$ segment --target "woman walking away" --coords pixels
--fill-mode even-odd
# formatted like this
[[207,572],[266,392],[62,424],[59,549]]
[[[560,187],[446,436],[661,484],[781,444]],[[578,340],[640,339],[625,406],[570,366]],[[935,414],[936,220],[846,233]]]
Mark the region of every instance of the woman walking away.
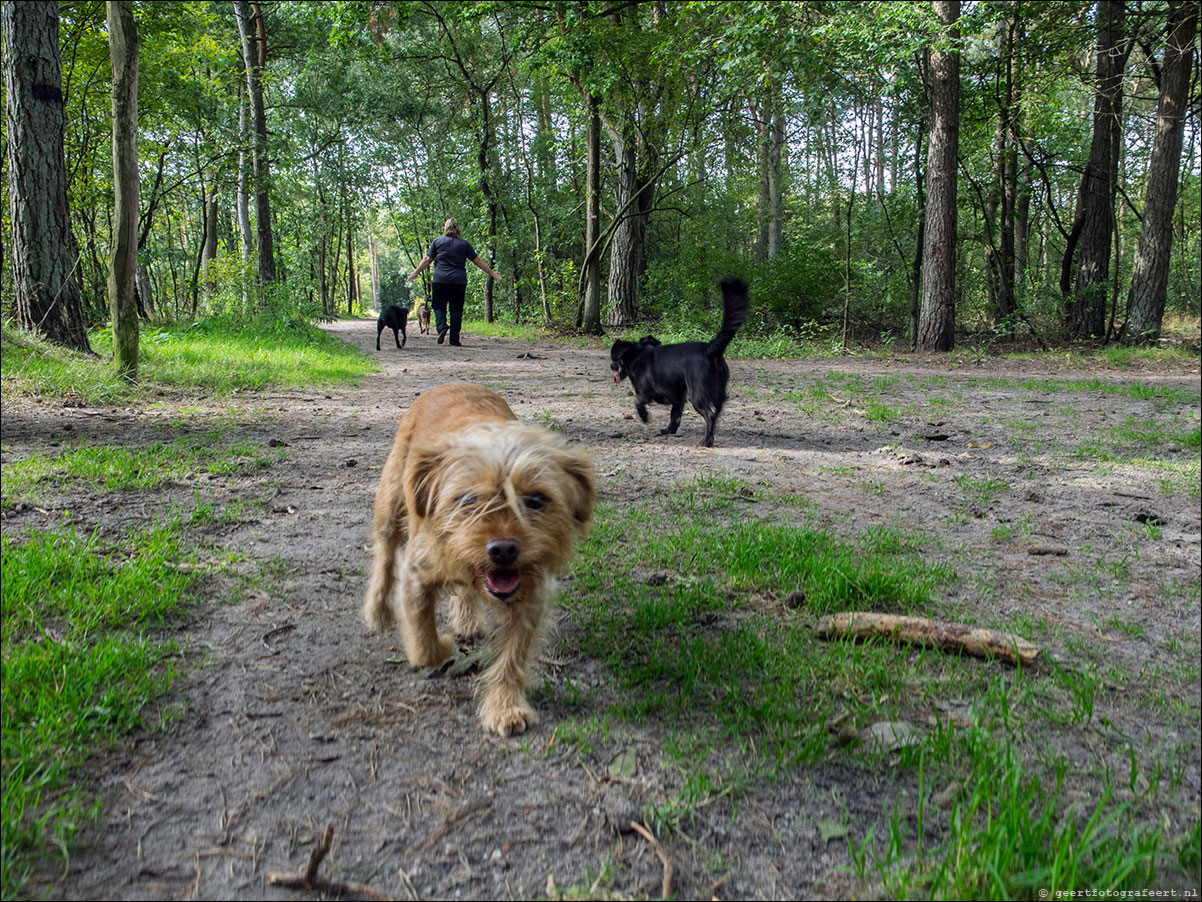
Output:
[[469,260],[495,280],[501,276],[479,257],[469,243],[461,237],[459,223],[453,218],[448,218],[444,225],[444,234],[433,241],[428,252],[407,279],[410,283],[424,270],[433,263],[431,305],[434,311],[439,344],[442,344],[449,330],[451,346],[461,346],[460,334],[467,282],[466,262]]

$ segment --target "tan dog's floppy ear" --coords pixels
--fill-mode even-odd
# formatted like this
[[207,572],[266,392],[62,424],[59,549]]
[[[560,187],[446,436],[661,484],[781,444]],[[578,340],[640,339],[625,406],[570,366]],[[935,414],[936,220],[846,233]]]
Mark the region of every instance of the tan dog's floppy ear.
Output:
[[443,450],[436,446],[428,446],[410,450],[410,463],[406,469],[406,478],[405,491],[410,512],[418,518],[426,518],[436,504],[443,470]]
[[581,529],[588,524],[596,497],[592,462],[586,455],[566,449],[561,455],[559,462],[574,489],[573,494],[569,501],[571,511]]

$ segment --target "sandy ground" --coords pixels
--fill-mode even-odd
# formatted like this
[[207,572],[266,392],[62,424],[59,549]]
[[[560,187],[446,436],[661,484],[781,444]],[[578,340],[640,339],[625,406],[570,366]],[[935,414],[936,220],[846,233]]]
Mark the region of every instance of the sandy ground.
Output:
[[[370,635],[359,618],[375,485],[401,411],[420,392],[454,378],[480,382],[504,394],[520,418],[556,427],[595,456],[602,503],[629,504],[704,474],[739,478],[765,497],[802,499],[808,520],[847,536],[882,524],[936,537],[930,557],[950,562],[962,578],[938,599],[947,615],[979,624],[1010,623],[1020,613],[1047,626],[1048,655],[1067,661],[1082,644],[1103,648],[1114,667],[1103,704],[1110,719],[1143,726],[1183,750],[1190,771],[1177,792],[1173,817],[1197,817],[1199,799],[1198,685],[1182,700],[1183,722],[1141,706],[1158,677],[1197,657],[1200,638],[1198,452],[1166,441],[1146,453],[1156,462],[1100,462],[1072,451],[1118,428],[1167,418],[1187,429],[1197,426],[1199,375],[1070,372],[1052,362],[998,360],[952,369],[939,358],[732,361],[731,396],[712,449],[699,448],[702,420],[687,410],[678,437],[660,437],[668,411],[653,407],[652,427],[637,422],[627,386],[611,384],[607,352],[464,335],[465,348],[437,346],[432,336],[411,335],[406,349],[374,351],[374,328],[366,321],[329,327],[377,358],[383,370],[352,389],[264,393],[190,407],[170,399],[144,410],[6,402],[3,421],[4,460],[54,448],[51,442],[149,442],[232,423],[241,439],[284,449],[285,459],[248,477],[195,477],[160,492],[119,495],[79,491],[61,503],[6,511],[4,532],[49,525],[68,508],[81,528],[113,529],[203,500],[243,504],[241,518],[209,527],[202,540],[237,559],[191,610],[184,670],[166,704],[175,717],[89,766],[104,811],[65,873],[46,874],[28,889],[55,898],[305,898],[319,895],[266,886],[267,873],[300,869],[325,826],[334,825],[334,842],[320,873],[401,898],[545,898],[554,886],[596,895],[659,896],[664,871],[655,850],[628,825],[677,790],[680,776],[662,760],[660,735],[652,725],[621,724],[591,759],[554,747],[554,726],[566,713],[541,705],[542,724],[526,737],[504,740],[477,729],[470,678],[430,678],[406,665],[395,638]],[[821,822],[846,818],[853,837],[878,824],[896,791],[891,774],[835,763],[790,772],[738,799],[718,798],[664,844],[679,898],[832,898],[869,891],[850,872],[846,842],[822,837]],[[1186,388],[1194,401],[1174,404],[1099,390],[1030,386],[1024,380],[1096,378],[1112,383],[1139,381]],[[599,666],[573,647],[570,622],[548,648],[547,679],[605,680]],[[609,778],[603,764],[623,748],[637,752],[635,776]],[[1192,462],[1193,491],[1163,483]],[[266,561],[270,578],[239,580]],[[874,398],[898,414],[874,419]]]

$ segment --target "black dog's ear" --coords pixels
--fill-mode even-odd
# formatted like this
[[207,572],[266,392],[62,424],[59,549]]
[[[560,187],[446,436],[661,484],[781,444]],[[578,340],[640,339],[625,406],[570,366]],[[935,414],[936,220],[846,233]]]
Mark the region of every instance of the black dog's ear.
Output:
[[640,339],[639,344],[642,347],[660,346],[661,342],[652,335],[649,334]]

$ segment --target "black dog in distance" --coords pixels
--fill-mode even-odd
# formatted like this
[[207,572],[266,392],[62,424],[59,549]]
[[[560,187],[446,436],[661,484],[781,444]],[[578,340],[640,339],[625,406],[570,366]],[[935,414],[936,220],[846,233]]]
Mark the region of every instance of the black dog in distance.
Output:
[[624,378],[630,378],[636,400],[636,411],[644,424],[648,421],[646,405],[650,403],[667,404],[671,406],[669,424],[660,435],[677,434],[686,399],[705,420],[706,431],[702,446],[712,448],[717,418],[726,400],[729,369],[723,355],[727,346],[747,319],[749,308],[748,287],[741,279],[727,277],[721,283],[724,305],[723,321],[719,331],[710,342],[688,342],[666,345],[649,335],[636,342],[616,341],[611,349],[611,368],[615,385]]
[[385,328],[392,329],[397,348],[403,348],[407,339],[406,330],[408,312],[406,308],[395,305],[388,305],[380,312],[377,323],[377,351],[381,350],[380,343],[380,336]]

